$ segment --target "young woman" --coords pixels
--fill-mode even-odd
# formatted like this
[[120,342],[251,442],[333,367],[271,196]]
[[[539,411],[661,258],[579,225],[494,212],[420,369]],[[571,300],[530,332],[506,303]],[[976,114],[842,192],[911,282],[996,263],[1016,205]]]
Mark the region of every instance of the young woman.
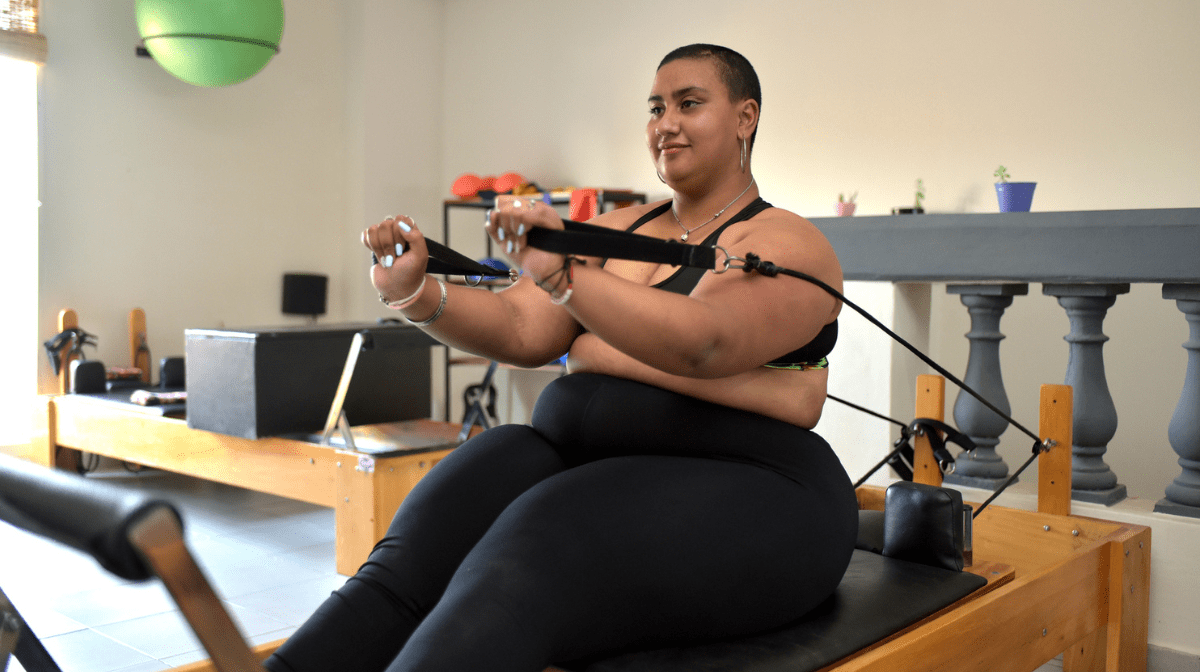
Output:
[[[529,425],[494,427],[456,449],[412,491],[365,565],[266,663],[275,672],[318,670],[494,670],[538,672],[548,665],[611,651],[730,637],[765,630],[798,618],[831,594],[846,569],[856,537],[857,506],[849,479],[830,447],[813,432],[826,395],[826,356],[836,340],[837,301],[805,282],[740,273],[716,274],[644,263],[560,255],[529,248],[525,237],[534,227],[563,228],[552,208],[528,199],[501,197],[484,227],[524,275],[500,293],[448,285],[425,274],[427,252],[421,232],[408,217],[389,218],[363,232],[363,243],[381,260],[370,271],[381,299],[442,342],[500,361],[535,367],[568,353],[568,374],[545,388]],[[750,167],[762,99],[756,74],[741,54],[713,45],[693,45],[673,51],[659,65],[648,99],[647,143],[659,176],[675,193],[669,201],[606,213],[592,223],[688,244],[719,245],[735,257],[750,252],[841,287],[840,267],[830,245],[810,222],[762,202]]]

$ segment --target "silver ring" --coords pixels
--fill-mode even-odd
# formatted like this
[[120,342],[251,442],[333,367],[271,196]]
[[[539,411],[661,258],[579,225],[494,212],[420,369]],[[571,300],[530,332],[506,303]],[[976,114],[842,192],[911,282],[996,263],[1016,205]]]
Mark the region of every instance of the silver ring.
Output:
[[523,205],[521,200],[519,199],[514,199],[512,202],[512,207],[515,209],[520,209]]
[[722,252],[725,256],[723,267],[715,268],[711,271],[715,274],[722,274],[729,270],[731,266],[731,257],[726,249],[716,244],[713,248]]

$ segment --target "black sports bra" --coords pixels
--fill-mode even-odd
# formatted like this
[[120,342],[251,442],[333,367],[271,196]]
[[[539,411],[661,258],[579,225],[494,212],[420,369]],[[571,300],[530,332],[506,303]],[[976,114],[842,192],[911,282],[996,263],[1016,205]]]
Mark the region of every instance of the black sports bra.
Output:
[[[826,367],[825,357],[834,349],[838,335],[838,325],[836,320],[825,325],[814,339],[800,348],[768,363],[768,367],[806,370]],[[694,267],[681,267],[665,279],[652,286],[678,294],[688,295],[708,270]],[[761,198],[757,198],[710,234],[699,244],[714,247],[723,231],[732,224],[747,220],[772,206]],[[667,212],[673,203],[669,201],[653,209],[634,222],[626,231],[631,232]]]

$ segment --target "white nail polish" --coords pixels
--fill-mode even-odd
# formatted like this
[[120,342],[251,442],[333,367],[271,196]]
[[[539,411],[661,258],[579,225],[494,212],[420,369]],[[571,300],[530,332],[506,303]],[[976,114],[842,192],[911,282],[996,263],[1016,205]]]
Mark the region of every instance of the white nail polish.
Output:
[[498,231],[497,236],[499,241],[504,241],[506,237],[505,229],[501,228]]
[[523,223],[521,224],[520,224],[517,230],[517,235],[522,237],[525,233],[525,224]]
[[403,243],[397,243],[395,246],[395,255],[398,259],[403,253],[404,247]]
[[397,219],[396,223],[403,231],[407,233],[412,231],[412,227],[404,221]]
[[507,251],[508,254],[512,254],[514,250],[514,245],[512,240],[509,240],[506,247]]
[[391,255],[386,255],[383,261],[384,268],[389,268],[393,266],[394,261],[394,257]]

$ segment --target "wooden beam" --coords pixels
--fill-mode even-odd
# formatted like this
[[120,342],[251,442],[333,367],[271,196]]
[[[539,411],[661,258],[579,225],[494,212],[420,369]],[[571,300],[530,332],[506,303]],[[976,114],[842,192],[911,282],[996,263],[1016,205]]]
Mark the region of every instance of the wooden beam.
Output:
[[1053,441],[1055,445],[1038,459],[1038,508],[1039,512],[1066,515],[1071,514],[1071,474],[1073,410],[1073,392],[1071,387],[1066,385],[1042,385],[1040,393],[1039,431],[1042,441]]
[[123,409],[111,404],[78,395],[65,395],[49,399],[55,406],[55,439],[59,446],[88,452],[325,506],[333,506],[336,494],[334,450],[304,441],[280,438],[252,440],[189,428],[185,421]]
[[[77,358],[77,355],[70,355],[64,352],[61,361],[61,366],[58,376],[60,394],[67,394],[70,390],[70,362]],[[58,318],[58,333],[62,333],[68,329],[74,328],[79,326],[77,313],[72,309],[64,309],[60,311]]]
[[[945,379],[941,376],[925,374],[917,377],[915,417],[944,421],[945,417]],[[920,434],[914,438],[913,481],[941,487],[943,476],[939,465],[933,454],[929,438]]]
[[142,349],[148,340],[145,313],[141,308],[136,308],[130,311],[128,322],[130,353],[130,366],[141,369],[141,381],[147,383],[151,382],[151,368],[150,353]]

